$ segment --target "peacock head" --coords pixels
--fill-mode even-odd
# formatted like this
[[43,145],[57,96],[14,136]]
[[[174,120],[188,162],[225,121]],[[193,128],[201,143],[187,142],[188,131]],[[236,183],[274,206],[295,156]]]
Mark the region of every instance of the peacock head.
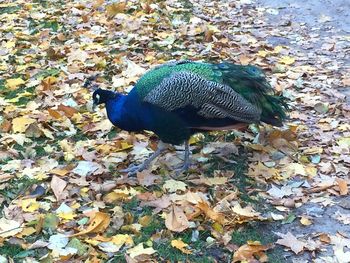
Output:
[[96,106],[105,103],[109,100],[118,97],[119,94],[114,92],[110,90],[105,90],[98,88],[99,89],[95,90],[92,96],[93,100],[93,105]]

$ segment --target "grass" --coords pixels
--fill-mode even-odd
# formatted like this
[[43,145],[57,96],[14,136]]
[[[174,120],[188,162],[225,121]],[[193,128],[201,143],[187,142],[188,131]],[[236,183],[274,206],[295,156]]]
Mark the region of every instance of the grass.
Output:
[[25,259],[26,257],[33,256],[36,254],[35,250],[26,250],[22,249],[19,245],[11,244],[7,242],[6,242],[1,246],[0,247],[0,255],[6,256],[10,257],[14,259],[14,262],[22,262],[21,258],[22,259]]
[[0,195],[4,197],[5,201],[0,205],[0,211],[2,211],[4,204],[5,206],[7,202],[10,202],[15,199],[20,195],[24,194],[30,187],[39,182],[36,180],[34,180],[27,177],[23,177],[19,178],[14,178],[5,183],[7,183],[7,187],[1,190],[0,191]]
[[[233,232],[231,242],[239,246],[241,246],[247,243],[247,241],[259,241],[262,245],[273,244],[277,239],[276,235],[272,233],[271,227],[268,226],[267,223],[256,222],[252,222],[245,225],[238,230]],[[270,263],[275,263],[286,262],[286,259],[282,255],[284,250],[280,247],[275,247],[267,251],[267,255]]]

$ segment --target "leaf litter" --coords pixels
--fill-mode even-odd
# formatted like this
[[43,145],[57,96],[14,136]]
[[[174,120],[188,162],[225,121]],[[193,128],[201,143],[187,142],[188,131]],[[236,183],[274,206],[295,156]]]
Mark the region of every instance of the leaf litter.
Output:
[[[1,35],[3,40],[0,47],[0,132],[0,196],[2,215],[0,221],[0,244],[4,247],[14,245],[33,250],[32,259],[44,258],[50,261],[80,259],[92,262],[102,262],[114,257],[122,257],[128,262],[174,260],[202,260],[206,258],[231,262],[267,262],[270,252],[279,245],[299,256],[311,251],[311,257],[318,262],[348,262],[350,237],[346,233],[310,230],[307,234],[294,233],[284,226],[298,222],[298,229],[316,227],[322,211],[334,206],[341,197],[346,198],[349,190],[350,154],[350,106],[344,102],[344,95],[334,88],[348,86],[350,77],[340,59],[331,59],[330,51],[345,54],[349,38],[338,33],[324,43],[318,53],[309,46],[320,37],[316,34],[302,35],[303,24],[282,20],[283,26],[270,27],[265,14],[278,15],[278,10],[255,7],[251,1],[226,2],[146,1],[112,2],[97,0],[90,2],[66,1],[62,3],[29,1],[3,2],[0,6]],[[155,143],[150,133],[129,134],[113,127],[107,119],[105,111],[90,112],[91,91],[83,88],[83,83],[90,75],[99,74],[98,84],[102,87],[110,87],[126,93],[146,70],[172,59],[205,60],[209,57],[214,60],[227,60],[244,64],[252,63],[263,68],[274,87],[291,100],[292,110],[285,128],[275,129],[263,124],[259,129],[253,126],[245,132],[216,132],[191,139],[195,169],[191,170],[188,181],[170,179],[172,168],[180,162],[175,152],[166,155],[135,178],[126,178],[117,171],[136,161],[143,161],[154,149]],[[276,240],[263,243],[253,237],[240,244],[231,234],[244,225],[271,221],[287,231],[275,231]],[[289,34],[296,34],[302,51],[286,44],[272,45],[265,39],[270,35],[284,37]],[[247,155],[248,169],[242,172],[248,184],[239,186],[239,172],[226,164],[237,165],[237,157],[243,153]],[[349,225],[349,211],[345,208],[335,211],[331,218],[343,225]],[[319,19],[323,24],[331,21],[331,17],[320,15]],[[319,252],[329,248],[334,252],[325,255]],[[219,159],[218,165],[210,165],[213,158]],[[173,255],[163,248],[174,248]],[[202,139],[211,141],[202,146]],[[301,211],[296,221],[295,211]],[[220,246],[223,253],[214,252]]]

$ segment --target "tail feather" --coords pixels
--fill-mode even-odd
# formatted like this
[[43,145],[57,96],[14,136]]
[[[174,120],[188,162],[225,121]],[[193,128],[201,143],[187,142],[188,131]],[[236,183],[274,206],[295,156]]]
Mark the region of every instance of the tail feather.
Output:
[[260,68],[250,65],[245,66],[228,63],[222,63],[217,65],[216,70],[221,71],[222,81],[224,83],[232,88],[250,102],[258,107],[262,110],[261,121],[276,126],[282,126],[284,121],[287,117],[286,113],[289,109],[285,97],[277,95],[275,91],[267,81],[264,73]]

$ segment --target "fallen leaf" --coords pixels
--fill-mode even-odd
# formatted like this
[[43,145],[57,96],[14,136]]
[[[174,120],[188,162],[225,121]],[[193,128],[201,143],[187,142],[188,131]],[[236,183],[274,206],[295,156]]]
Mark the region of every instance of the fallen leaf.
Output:
[[197,204],[197,207],[202,211],[203,211],[206,216],[207,217],[214,221],[219,222],[217,223],[224,224],[225,222],[225,218],[223,214],[215,211],[208,205],[209,204],[205,202],[201,202]]
[[144,248],[144,247],[143,243],[141,243],[136,246],[127,250],[127,253],[131,256],[129,257],[134,258],[136,257],[144,254],[149,255],[156,253],[156,249],[155,251],[152,247]]
[[20,132],[18,133],[24,133],[27,129],[29,125],[36,122],[37,121],[33,119],[28,117],[16,117],[18,118],[14,118],[12,122],[12,129],[14,133]]
[[295,62],[295,58],[289,56],[285,56],[283,57],[279,60],[279,64],[280,63],[287,65],[290,65],[294,63]]
[[308,218],[304,216],[302,216],[300,220],[300,223],[303,225],[308,226],[312,224],[312,221]]
[[186,248],[189,246],[189,245],[185,243],[180,239],[176,239],[178,240],[172,240],[171,242],[171,246],[176,248],[180,250],[182,253],[187,254],[192,254],[192,251]]
[[241,216],[248,217],[256,217],[260,216],[260,213],[255,211],[252,207],[253,206],[249,206],[249,205],[243,208],[242,208],[240,204],[236,204],[232,209],[233,212]]
[[61,104],[58,106],[58,110],[63,112],[68,118],[70,118],[75,114],[79,112],[74,108],[69,106],[66,106],[62,104]]
[[179,190],[182,191],[186,191],[187,186],[184,182],[171,179],[164,182],[163,188],[164,188],[170,192],[175,192]]
[[307,245],[306,242],[298,240],[292,233],[288,232],[287,234],[277,233],[278,237],[279,236],[283,238],[277,240],[276,243],[284,246],[289,248],[296,254],[300,253],[306,246]]
[[76,167],[72,170],[72,172],[81,176],[87,176],[87,175],[92,173],[96,171],[96,170],[100,168],[100,166],[96,163],[89,161],[80,161]]
[[10,237],[15,235],[23,231],[23,228],[22,228],[20,223],[14,220],[9,220],[4,218],[0,218],[0,237],[3,238]]
[[160,176],[152,174],[150,171],[146,170],[137,173],[137,178],[140,185],[145,186],[150,186],[156,184],[155,180],[160,180],[161,178]]
[[13,79],[7,79],[6,81],[6,85],[9,89],[13,90],[17,88],[20,85],[24,84],[26,82],[22,79],[20,78],[17,78]]
[[109,17],[113,17],[117,14],[119,13],[123,13],[125,10],[126,6],[126,2],[119,2],[117,3],[113,3],[106,6],[106,12]]
[[348,193],[348,188],[347,181],[343,179],[339,178],[336,178],[336,181],[338,185],[339,189],[340,196],[341,195],[347,195]]
[[90,217],[89,224],[86,229],[82,231],[72,235],[69,235],[72,237],[86,234],[93,233],[101,233],[108,227],[110,222],[110,218],[108,214],[101,212],[94,212]]
[[269,261],[267,256],[264,252],[273,247],[270,245],[262,245],[257,241],[253,241],[255,242],[250,242],[238,248],[238,250],[234,253],[232,262],[255,262],[257,257],[259,260],[259,262],[265,262]]
[[63,192],[66,186],[67,186],[67,182],[64,180],[56,176],[53,176],[51,182],[51,188],[57,200],[58,201],[59,201],[63,198],[64,198]]
[[178,206],[174,205],[171,208],[171,209],[170,213],[166,214],[165,220],[165,224],[168,229],[175,232],[181,232],[188,228],[189,226],[189,222],[182,208]]

